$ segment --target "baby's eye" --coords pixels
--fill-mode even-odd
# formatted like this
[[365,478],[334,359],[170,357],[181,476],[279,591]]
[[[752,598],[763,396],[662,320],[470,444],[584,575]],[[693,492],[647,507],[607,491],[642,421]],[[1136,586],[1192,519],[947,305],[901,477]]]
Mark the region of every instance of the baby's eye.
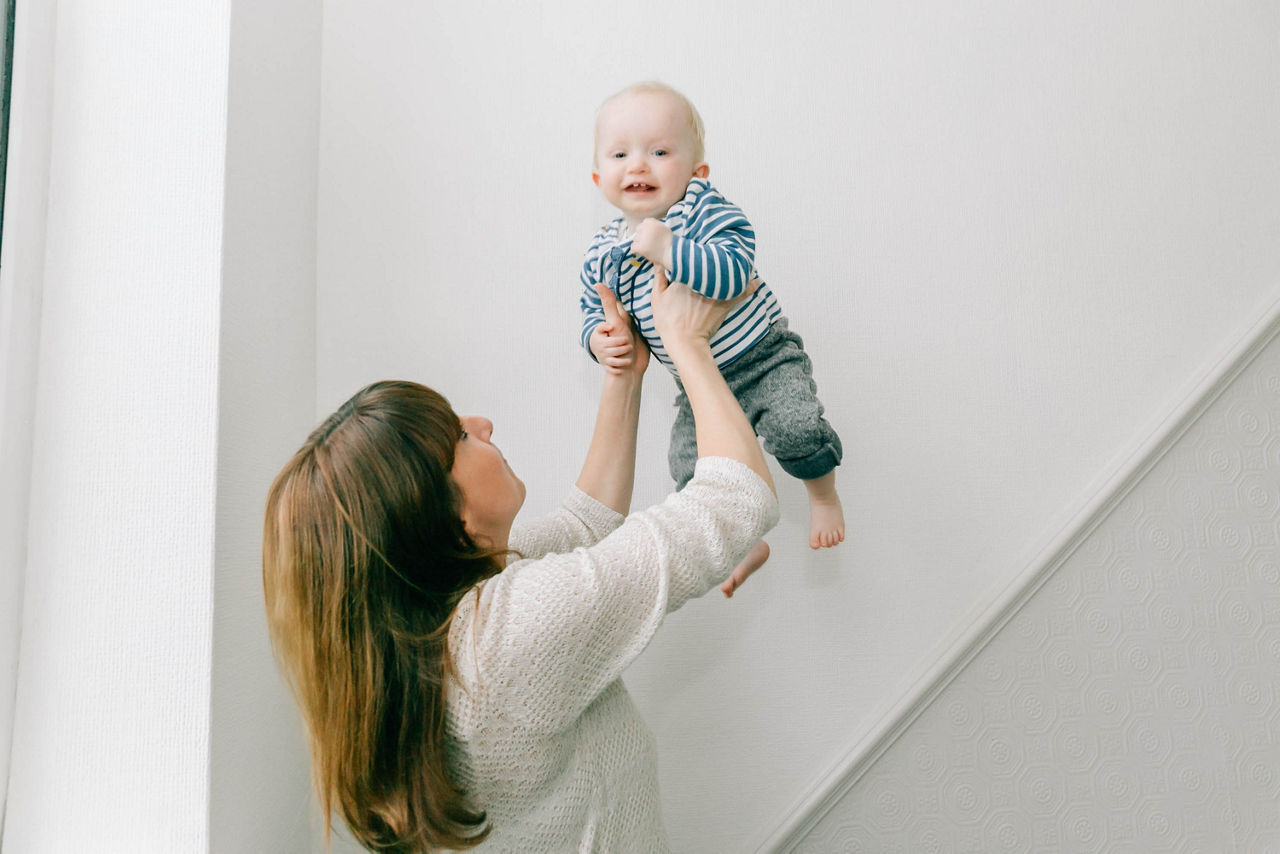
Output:
[[668,155],[668,151],[664,149],[659,149],[654,152],[654,156],[660,157],[664,157]]
[[611,155],[612,158],[617,159],[621,159],[626,156],[624,152],[616,152]]

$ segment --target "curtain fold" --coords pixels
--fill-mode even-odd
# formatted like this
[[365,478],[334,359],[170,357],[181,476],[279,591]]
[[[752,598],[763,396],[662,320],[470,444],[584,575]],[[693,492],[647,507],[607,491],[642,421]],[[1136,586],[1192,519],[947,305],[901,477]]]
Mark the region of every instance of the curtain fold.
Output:
[[11,15],[12,0],[5,3],[6,17],[13,21],[12,74],[9,80],[9,120],[5,166],[3,243],[0,247],[0,839],[4,831],[11,756],[25,570],[39,350],[39,336],[43,282],[53,76],[53,37],[57,3],[25,3],[19,15]]
[[[3,396],[0,400],[0,804],[4,804],[7,788],[14,705],[18,671],[23,582],[26,559],[26,535],[30,472],[31,428],[34,406],[36,326],[32,321],[38,318],[37,296],[27,282],[19,284],[0,272],[0,341],[5,342],[0,367]],[[0,811],[0,834],[3,830],[3,811]]]

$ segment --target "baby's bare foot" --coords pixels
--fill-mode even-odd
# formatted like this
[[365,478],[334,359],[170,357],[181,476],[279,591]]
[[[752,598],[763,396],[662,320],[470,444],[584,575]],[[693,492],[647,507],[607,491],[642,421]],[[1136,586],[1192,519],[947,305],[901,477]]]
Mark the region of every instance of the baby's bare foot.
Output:
[[722,585],[720,589],[726,598],[731,598],[736,589],[742,585],[746,579],[764,564],[770,556],[770,548],[766,542],[762,540],[756,544],[745,558],[736,566],[731,575]]
[[845,534],[844,519],[841,505],[838,499],[831,503],[811,501],[810,505],[811,523],[809,544],[812,549],[832,547],[842,542]]
[[819,478],[804,481],[809,496],[811,524],[809,545],[813,549],[833,547],[844,541],[845,525],[841,503],[835,489],[835,475],[833,471]]

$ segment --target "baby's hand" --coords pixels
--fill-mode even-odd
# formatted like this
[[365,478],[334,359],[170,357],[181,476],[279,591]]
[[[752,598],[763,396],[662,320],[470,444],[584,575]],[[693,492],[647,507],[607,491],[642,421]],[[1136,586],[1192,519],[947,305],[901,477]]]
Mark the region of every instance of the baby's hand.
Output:
[[633,348],[629,336],[624,333],[622,336],[613,335],[613,328],[607,323],[601,323],[592,333],[588,342],[591,351],[599,363],[611,373],[621,374],[623,369],[631,365],[634,358]]
[[646,218],[636,229],[631,248],[633,253],[645,258],[654,264],[665,267],[671,267],[671,250],[673,239],[671,230],[665,223],[654,218]]

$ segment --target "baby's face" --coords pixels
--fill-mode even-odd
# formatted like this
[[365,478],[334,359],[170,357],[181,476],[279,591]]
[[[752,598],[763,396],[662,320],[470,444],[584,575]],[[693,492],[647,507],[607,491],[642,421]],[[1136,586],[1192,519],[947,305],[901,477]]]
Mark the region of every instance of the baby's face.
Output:
[[660,218],[682,197],[692,176],[705,177],[708,173],[707,164],[695,161],[695,143],[687,111],[682,103],[664,92],[640,92],[622,95],[605,104],[600,113],[597,126],[596,168],[592,177],[607,200],[622,212],[629,225],[633,227],[648,217]]

